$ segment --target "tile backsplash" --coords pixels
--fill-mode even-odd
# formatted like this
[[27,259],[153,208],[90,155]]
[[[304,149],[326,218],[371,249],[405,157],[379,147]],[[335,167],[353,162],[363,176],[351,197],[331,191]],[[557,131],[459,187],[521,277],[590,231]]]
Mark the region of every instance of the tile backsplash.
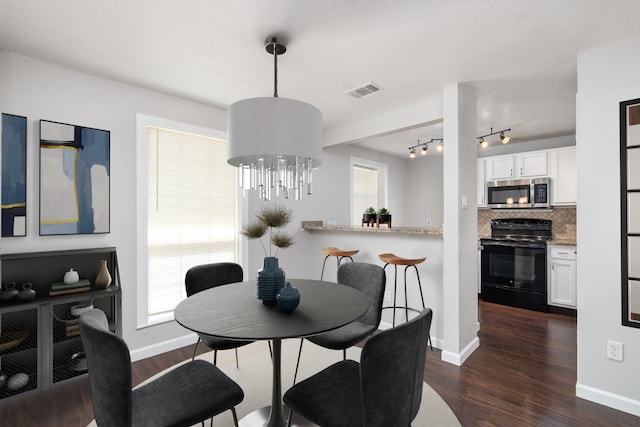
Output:
[[500,218],[531,218],[548,219],[552,221],[552,227],[553,239],[565,239],[576,240],[576,209],[573,205],[569,207],[556,207],[549,211],[517,211],[513,210],[499,211],[488,209],[478,209],[478,232],[479,236],[490,236],[491,232],[490,220]]

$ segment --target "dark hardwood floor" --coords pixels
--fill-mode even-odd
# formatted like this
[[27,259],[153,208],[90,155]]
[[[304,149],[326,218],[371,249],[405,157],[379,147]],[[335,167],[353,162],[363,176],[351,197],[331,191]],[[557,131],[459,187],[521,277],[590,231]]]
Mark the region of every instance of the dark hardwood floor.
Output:
[[[445,399],[464,426],[640,426],[640,418],[575,397],[576,369],[576,318],[560,314],[543,313],[480,302],[479,309],[481,323],[480,346],[460,368],[441,361],[439,350],[429,351],[425,371],[425,380]],[[29,394],[19,398],[0,403],[0,426],[86,426],[93,418],[88,380],[84,377],[76,381],[56,387],[49,391]],[[189,346],[134,363],[133,368],[134,385],[174,364],[191,357],[193,346]]]

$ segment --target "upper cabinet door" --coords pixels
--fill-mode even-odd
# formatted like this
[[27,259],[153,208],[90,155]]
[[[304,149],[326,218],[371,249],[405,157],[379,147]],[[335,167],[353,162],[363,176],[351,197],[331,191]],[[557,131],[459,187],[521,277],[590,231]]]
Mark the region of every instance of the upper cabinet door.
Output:
[[548,175],[547,168],[547,155],[546,150],[542,152],[535,152],[518,155],[519,171],[518,177],[527,177],[546,176]]
[[552,205],[575,205],[577,202],[577,180],[576,157],[576,150],[574,146],[570,148],[554,150],[550,153],[553,157],[552,190]]
[[485,159],[477,159],[477,203],[478,207],[486,207],[486,191],[485,168]]
[[487,161],[486,168],[487,166],[487,178],[489,181],[496,180],[501,180],[514,178],[513,161],[513,156],[500,156],[486,159]]

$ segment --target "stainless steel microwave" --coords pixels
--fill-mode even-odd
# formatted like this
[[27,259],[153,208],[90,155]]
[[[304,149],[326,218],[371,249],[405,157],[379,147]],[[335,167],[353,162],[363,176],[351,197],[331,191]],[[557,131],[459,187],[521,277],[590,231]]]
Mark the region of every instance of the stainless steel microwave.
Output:
[[547,176],[543,178],[522,179],[516,180],[493,181],[487,182],[487,195],[488,207],[496,209],[539,208],[550,208],[550,180]]

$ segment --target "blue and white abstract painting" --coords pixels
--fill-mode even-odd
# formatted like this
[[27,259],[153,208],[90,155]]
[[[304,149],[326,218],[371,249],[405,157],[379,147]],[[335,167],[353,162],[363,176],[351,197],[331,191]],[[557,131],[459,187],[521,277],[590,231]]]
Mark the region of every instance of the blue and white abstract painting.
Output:
[[109,233],[110,229],[110,131],[102,130],[43,120],[40,120],[40,235],[88,234]]
[[27,121],[26,117],[2,113],[2,169],[1,173],[2,187],[2,237],[21,236],[26,236],[26,163]]

